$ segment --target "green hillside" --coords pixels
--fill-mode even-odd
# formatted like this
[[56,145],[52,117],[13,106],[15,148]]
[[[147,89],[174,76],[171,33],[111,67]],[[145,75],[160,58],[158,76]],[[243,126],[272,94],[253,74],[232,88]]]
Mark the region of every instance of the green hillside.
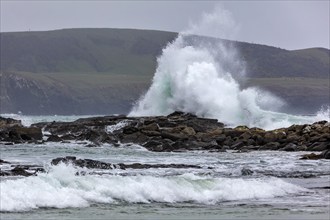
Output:
[[62,30],[39,32],[27,32],[1,33],[1,70],[12,71],[19,71],[45,73],[62,72],[110,72],[114,74],[152,74],[155,64],[156,56],[160,54],[162,49],[166,43],[174,39],[177,34],[169,32],[138,30],[111,29],[66,29]]
[[[1,71],[16,71],[46,73],[65,72],[77,72],[81,73],[102,72],[107,72],[113,74],[135,74],[139,75],[144,74],[149,75],[153,74],[156,66],[156,57],[161,54],[162,49],[177,36],[177,33],[169,32],[146,30],[116,29],[66,29],[62,30],[37,32],[22,32],[0,33],[1,39]],[[239,42],[233,42],[240,53],[241,59],[247,62],[247,72],[250,77],[323,77],[327,78],[329,74],[329,50],[321,48],[316,48],[294,51],[290,51],[269,46]],[[219,39],[199,37],[216,43]]]
[[[66,29],[53,31],[0,33],[1,39],[1,75],[0,112],[13,113],[21,111],[25,114],[100,114],[127,113],[133,104],[148,88],[156,68],[156,58],[160,55],[163,48],[176,37],[177,33],[147,30],[113,29]],[[269,46],[194,36],[194,38],[213,43],[221,41],[235,46],[239,52],[240,59],[246,62],[247,79],[242,86],[257,86],[271,91],[288,102],[287,110],[292,112],[309,113],[316,111],[323,104],[329,104],[329,50],[322,48],[313,48],[291,51]]]

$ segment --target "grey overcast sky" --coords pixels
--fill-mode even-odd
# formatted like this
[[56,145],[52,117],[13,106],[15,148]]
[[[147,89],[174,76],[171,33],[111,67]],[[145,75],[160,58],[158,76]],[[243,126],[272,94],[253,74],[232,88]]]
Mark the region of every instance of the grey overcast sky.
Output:
[[1,0],[1,32],[51,30],[55,29],[89,27],[94,28],[129,28],[161,30],[178,32],[186,29],[192,23],[197,22],[202,14],[212,10],[218,5],[230,11],[238,27],[237,34],[231,39],[236,40],[269,45],[289,49],[298,49],[312,47],[322,47],[329,48],[329,13],[330,9],[329,0],[319,1],[315,0],[305,1],[94,1],[90,1],[39,0],[35,1],[29,0]]

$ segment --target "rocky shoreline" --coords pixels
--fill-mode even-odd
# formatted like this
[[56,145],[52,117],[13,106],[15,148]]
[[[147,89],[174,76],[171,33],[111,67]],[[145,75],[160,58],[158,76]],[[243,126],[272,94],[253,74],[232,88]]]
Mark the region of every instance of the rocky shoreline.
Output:
[[[12,145],[24,143],[41,144],[47,142],[56,142],[65,143],[73,141],[79,141],[87,147],[97,147],[106,143],[117,147],[122,143],[131,143],[140,145],[150,151],[159,152],[179,152],[204,150],[214,152],[225,152],[230,149],[236,152],[245,152],[265,150],[296,151],[317,151],[321,153],[312,153],[304,155],[299,159],[330,159],[330,123],[326,121],[320,121],[312,124],[298,125],[268,131],[258,128],[249,128],[245,126],[240,126],[233,128],[229,128],[215,119],[200,118],[192,114],[180,112],[175,112],[167,116],[145,117],[111,116],[84,118],[79,119],[73,122],[46,122],[33,124],[29,127],[24,127],[20,121],[9,118],[0,118],[0,143],[4,145]],[[107,164],[103,162],[86,159],[78,159],[70,157],[56,158],[51,162],[56,165],[60,162],[71,163],[75,166],[97,168],[141,169],[152,168],[166,168],[171,165],[177,168],[188,168],[183,164],[162,165],[134,164]],[[44,171],[42,167],[18,165],[8,172],[1,171],[1,175],[19,175],[28,176],[40,171]],[[1,160],[0,164],[7,163]]]
[[112,144],[116,146],[120,143],[131,143],[138,144],[151,151],[162,152],[196,150],[206,150],[217,151],[236,150],[243,152],[257,150],[307,151],[321,151],[330,150],[330,123],[326,121],[320,121],[312,124],[298,125],[293,125],[287,128],[282,128],[268,131],[258,128],[249,128],[245,126],[240,126],[233,128],[227,128],[223,123],[219,122],[215,119],[200,118],[188,113],[175,112],[167,116],[147,117],[137,117],[115,116],[95,117],[79,119],[73,122],[46,122],[33,124],[29,127],[24,127],[20,121],[8,118],[0,118],[0,142],[7,145],[11,145],[21,143],[34,143],[38,144],[48,142],[88,141],[87,147],[97,147],[104,143]]

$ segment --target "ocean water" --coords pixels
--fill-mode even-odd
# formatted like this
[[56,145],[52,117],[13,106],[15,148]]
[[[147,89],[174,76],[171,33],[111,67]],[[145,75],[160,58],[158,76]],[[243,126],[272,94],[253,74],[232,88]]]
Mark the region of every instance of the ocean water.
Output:
[[[83,142],[61,143],[0,145],[1,154],[0,159],[9,161],[15,164],[43,166],[48,172],[28,177],[0,177],[0,219],[234,219],[330,219],[330,160],[307,161],[298,159],[307,152],[276,152],[258,151],[247,153],[194,151],[184,152],[150,152],[138,145],[128,144],[117,147],[111,145],[89,148]],[[329,120],[330,112],[328,107],[321,110],[313,116],[303,116],[289,115],[277,111],[285,103],[279,98],[265,91],[255,88],[241,89],[238,79],[243,80],[246,74],[244,62],[239,59],[239,53],[233,45],[227,45],[223,43],[211,44],[187,37],[187,34],[211,36],[208,31],[218,31],[222,34],[233,28],[233,23],[228,12],[215,10],[213,14],[205,14],[199,22],[195,23],[164,49],[162,54],[158,59],[158,64],[151,87],[141,98],[130,112],[131,116],[165,115],[177,110],[192,113],[202,117],[215,118],[229,126],[244,125],[272,129],[296,124],[311,123],[320,120]],[[79,158],[92,159],[113,163],[178,164],[199,165],[200,169],[195,168],[183,169],[172,168],[162,169],[151,169],[103,170],[78,168],[71,165],[60,164],[56,166],[49,165],[52,159],[65,156],[75,156]],[[8,114],[3,116],[20,119],[25,126],[42,121],[71,121],[83,116],[29,116]],[[106,131],[111,132],[126,124],[123,122],[114,126],[109,126]],[[3,164],[0,168],[4,170],[12,168],[7,164]],[[252,175],[243,175],[246,169],[252,171]]]
[[[123,144],[118,147],[106,144],[100,147],[88,148],[85,143],[74,142],[64,143],[0,145],[1,153],[1,159],[17,164],[43,166],[47,171],[36,176],[24,177],[0,177],[0,219],[222,219],[328,219],[330,214],[330,160],[307,161],[298,159],[304,152],[280,152],[266,151],[246,153],[194,151],[186,152],[150,152],[138,145],[130,144]],[[111,163],[178,164],[200,165],[200,169],[195,168],[177,169],[179,168],[151,169],[104,170],[80,168],[70,165],[60,164],[56,166],[49,165],[52,159],[65,156],[75,156],[79,158],[92,159]],[[29,121],[48,121],[54,118],[31,117]],[[254,172],[250,175],[244,176],[241,169],[248,169]],[[75,116],[62,117],[65,121],[76,120]],[[3,164],[0,168],[4,170],[12,168],[7,164]],[[85,175],[76,175],[81,172]]]

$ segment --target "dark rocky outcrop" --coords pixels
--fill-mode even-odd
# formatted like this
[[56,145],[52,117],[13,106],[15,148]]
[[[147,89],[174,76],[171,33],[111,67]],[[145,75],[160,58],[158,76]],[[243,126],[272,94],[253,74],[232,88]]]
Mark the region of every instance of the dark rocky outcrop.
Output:
[[85,146],[92,147],[97,147],[104,143],[107,143],[116,146],[122,143],[131,143],[138,144],[151,151],[162,152],[196,150],[206,150],[220,152],[228,150],[234,150],[238,152],[247,152],[257,150],[305,151],[323,151],[330,150],[330,123],[326,121],[322,121],[311,124],[299,125],[293,125],[287,128],[282,128],[268,131],[258,128],[250,128],[246,126],[238,126],[234,128],[228,128],[223,124],[214,119],[200,118],[189,113],[175,112],[167,116],[141,117],[113,116],[82,118],[72,122],[54,122],[33,124],[28,128],[22,126],[16,121],[2,122],[1,124],[9,124],[12,126],[2,126],[0,132],[0,141],[4,142],[15,143],[37,141],[42,139],[41,130],[46,132],[48,137],[43,139],[47,141],[60,142],[77,140],[80,141],[85,141]]
[[[26,177],[34,175],[37,175],[38,172],[45,172],[44,168],[40,166],[34,165],[12,165],[13,169],[7,170],[1,170],[0,168],[0,176],[22,176]],[[9,164],[11,163],[7,162],[5,162]]]
[[0,116],[0,129],[1,129],[14,126],[22,126],[21,122],[20,120],[16,120],[11,118],[5,118]]
[[300,159],[303,160],[310,160],[325,159],[330,159],[330,150],[324,150],[322,153],[318,154],[312,153],[303,155]]
[[[51,161],[51,165],[55,166],[63,163],[67,165],[70,164],[77,167],[92,169],[110,170],[115,169],[119,169],[123,170],[130,169],[145,169],[158,168],[162,169],[166,168],[185,169],[191,168],[198,169],[203,168],[197,165],[183,164],[151,164],[133,163],[129,164],[121,163],[116,164],[108,163],[96,160],[88,159],[80,159],[74,156],[68,156],[56,158]],[[34,165],[18,165],[12,164],[8,161],[0,160],[0,165],[5,164],[9,164],[11,168],[4,170],[0,170],[0,176],[22,176],[26,177],[46,172],[46,171],[42,166]],[[77,175],[81,175],[85,173],[78,172]],[[92,170],[91,174],[93,174]],[[93,173],[98,174],[100,173]]]
[[178,164],[143,164],[139,163],[127,164],[121,163],[117,164],[113,164],[99,161],[90,159],[77,159],[76,157],[72,156],[68,156],[66,157],[62,157],[54,159],[51,162],[52,165],[57,165],[60,163],[71,164],[78,167],[93,169],[104,169],[108,170],[115,169],[141,169],[160,168],[200,168],[202,167],[196,165]]
[[32,126],[30,127],[25,127],[22,125],[20,120],[10,119],[12,118],[6,118],[0,117],[0,141],[2,142],[15,143],[19,143],[35,141],[41,140],[43,135],[41,129],[37,127]]

